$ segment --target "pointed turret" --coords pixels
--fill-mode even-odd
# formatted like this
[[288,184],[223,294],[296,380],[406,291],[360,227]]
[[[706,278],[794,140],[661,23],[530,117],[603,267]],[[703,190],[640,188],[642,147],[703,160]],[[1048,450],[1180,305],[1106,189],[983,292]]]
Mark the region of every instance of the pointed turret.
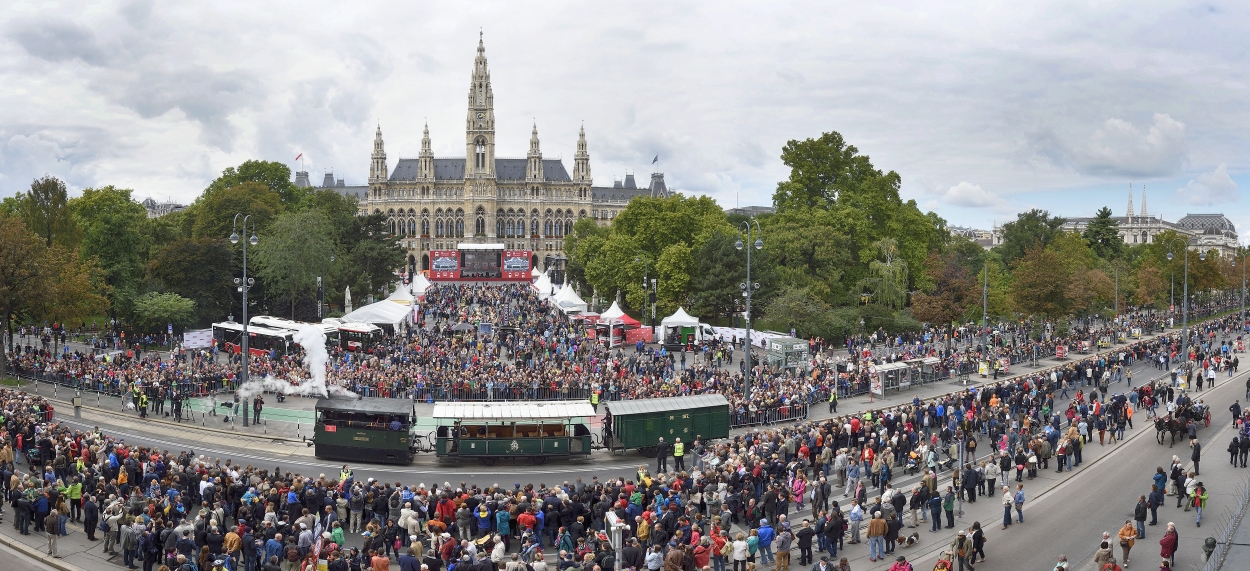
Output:
[[369,178],[370,183],[387,181],[388,175],[388,170],[386,156],[381,130],[379,125],[376,131]]
[[1143,185],[1142,192],[1142,201],[1141,205],[1140,216],[1144,218],[1148,218],[1149,216],[1147,208],[1147,202],[1145,185]]
[[427,180],[434,180],[433,157],[428,127],[428,122],[424,128],[418,167],[418,179]]
[[1134,216],[1134,201],[1133,196],[1132,185],[1130,182],[1129,186],[1128,201],[1126,217],[1131,220]]
[[540,144],[537,133],[536,122],[532,131],[529,150],[527,156],[526,179],[532,181],[539,181],[544,179],[542,159],[542,154],[540,148]]
[[493,95],[483,41],[480,36],[468,97],[468,111],[466,123],[466,178],[494,178],[495,174]]
[[589,164],[589,157],[587,149],[584,126],[579,130],[579,137],[574,159],[574,164],[573,181],[589,185],[592,179]]

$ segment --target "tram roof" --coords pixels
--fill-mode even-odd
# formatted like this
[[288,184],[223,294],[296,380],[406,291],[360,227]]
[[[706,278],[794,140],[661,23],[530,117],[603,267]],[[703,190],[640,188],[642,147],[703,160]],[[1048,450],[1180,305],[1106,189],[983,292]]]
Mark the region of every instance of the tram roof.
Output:
[[378,414],[399,415],[410,416],[413,412],[413,405],[411,400],[407,399],[378,398],[370,397],[359,397],[355,398],[335,396],[327,398],[320,398],[316,404],[316,411],[339,411]]
[[485,403],[463,402],[436,403],[431,417],[439,419],[486,420],[504,421],[509,420],[540,420],[563,419],[596,416],[593,405],[583,401],[543,401],[541,402],[497,402]]
[[631,400],[613,401],[604,401],[613,415],[624,416],[642,413],[676,411],[729,405],[727,400],[722,394],[711,394],[707,395],[698,395]]

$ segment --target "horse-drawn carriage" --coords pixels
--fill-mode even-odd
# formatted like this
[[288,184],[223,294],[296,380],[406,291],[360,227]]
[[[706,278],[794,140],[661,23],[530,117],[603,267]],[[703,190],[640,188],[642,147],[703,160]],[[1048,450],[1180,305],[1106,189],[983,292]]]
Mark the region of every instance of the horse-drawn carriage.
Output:
[[1178,434],[1183,435],[1188,432],[1188,423],[1193,422],[1196,427],[1209,426],[1211,421],[1211,414],[1210,407],[1201,402],[1197,403],[1189,403],[1179,408],[1173,413],[1155,420],[1156,436],[1159,444],[1163,444],[1165,434],[1171,434],[1170,448],[1175,444]]

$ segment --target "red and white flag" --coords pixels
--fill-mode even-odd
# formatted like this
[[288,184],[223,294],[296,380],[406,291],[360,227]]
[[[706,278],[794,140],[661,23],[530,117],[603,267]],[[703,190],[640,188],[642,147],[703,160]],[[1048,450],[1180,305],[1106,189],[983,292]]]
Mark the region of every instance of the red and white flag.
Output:
[[293,160],[298,161],[301,157],[302,159],[302,153],[301,153]]

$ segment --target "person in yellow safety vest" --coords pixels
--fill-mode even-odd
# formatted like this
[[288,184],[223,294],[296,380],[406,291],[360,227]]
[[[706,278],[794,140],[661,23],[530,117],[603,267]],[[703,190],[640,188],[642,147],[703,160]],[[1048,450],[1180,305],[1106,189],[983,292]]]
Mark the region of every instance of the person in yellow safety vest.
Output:
[[347,465],[344,465],[342,471],[341,469],[339,481],[343,482],[352,476],[352,472]]
[[132,395],[133,403],[136,408],[139,407],[141,394],[140,389],[137,383],[132,386]]
[[684,459],[684,444],[680,438],[676,438],[673,447],[673,454],[675,462],[674,467],[676,472],[681,472],[685,470]]
[[597,390],[592,390],[589,399],[590,402],[596,413],[599,402],[600,397]]
[[837,413],[837,405],[838,399],[836,386],[831,391],[829,401],[829,413]]
[[147,416],[148,398],[146,394],[141,394],[139,397],[139,410],[141,418],[146,418]]

